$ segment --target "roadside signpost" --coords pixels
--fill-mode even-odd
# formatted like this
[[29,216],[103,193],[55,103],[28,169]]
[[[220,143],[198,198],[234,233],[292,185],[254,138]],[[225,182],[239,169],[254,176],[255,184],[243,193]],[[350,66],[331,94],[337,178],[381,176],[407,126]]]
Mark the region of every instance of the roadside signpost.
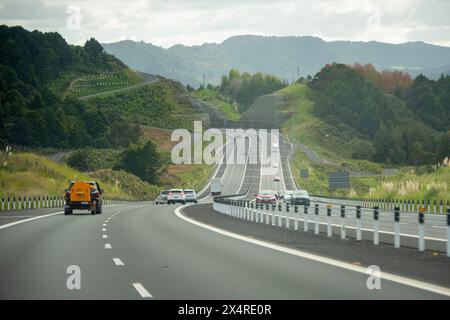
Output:
[[335,173],[330,173],[328,177],[329,187],[331,190],[335,190],[339,188],[347,189],[350,188],[350,182],[349,173],[347,172],[333,172]]

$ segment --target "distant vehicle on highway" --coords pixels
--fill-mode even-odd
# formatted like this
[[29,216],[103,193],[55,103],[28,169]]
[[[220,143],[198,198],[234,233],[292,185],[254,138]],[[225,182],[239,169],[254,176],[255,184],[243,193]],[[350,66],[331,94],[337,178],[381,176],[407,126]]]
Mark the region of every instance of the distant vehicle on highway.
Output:
[[178,203],[186,204],[186,200],[185,195],[182,189],[170,189],[167,198],[167,204],[171,204]]
[[290,199],[290,204],[293,205],[304,205],[309,206],[310,204],[310,197],[307,191],[305,190],[297,190],[293,192]]
[[168,193],[169,195],[169,190],[162,190],[155,200],[155,204],[162,204],[167,203]]
[[272,151],[277,152],[279,151],[279,144],[277,143],[273,143],[272,146]]
[[279,182],[281,179],[279,175],[275,175],[277,176],[274,176],[274,180],[275,182]]
[[214,178],[210,180],[210,194],[214,196],[215,195],[221,195],[222,185],[221,179],[219,178]]
[[102,197],[103,191],[98,183],[94,181],[70,181],[68,189],[65,190],[65,199],[64,214],[69,215],[73,214],[73,209],[84,210],[89,210],[91,213],[93,215],[102,213],[102,206],[103,202]]
[[277,194],[275,191],[271,190],[262,190],[257,193],[256,196],[256,203],[260,203],[275,204],[277,201]]
[[279,168],[279,163],[278,162],[274,162],[272,165],[273,168]]
[[284,195],[283,198],[284,201],[286,202],[290,202],[292,195],[294,191],[292,190],[287,190]]
[[185,195],[186,202],[192,202],[197,203],[197,197],[196,192],[192,189],[184,189],[183,191]]

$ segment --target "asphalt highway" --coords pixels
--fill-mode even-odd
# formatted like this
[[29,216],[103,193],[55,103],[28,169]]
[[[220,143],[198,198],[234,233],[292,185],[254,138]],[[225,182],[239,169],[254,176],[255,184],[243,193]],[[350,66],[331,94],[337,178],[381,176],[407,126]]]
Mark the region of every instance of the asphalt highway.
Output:
[[[313,299],[388,299],[392,298],[413,299],[440,299],[448,297],[440,293],[399,283],[395,281],[383,280],[381,290],[369,290],[366,285],[368,276],[363,273],[283,252],[228,236],[195,224],[179,212],[174,212],[175,206],[137,203],[105,208],[101,215],[78,214],[67,216],[59,214],[11,226],[0,230],[0,299]],[[68,289],[67,282],[71,275],[66,272],[71,265],[80,270],[80,289]]]

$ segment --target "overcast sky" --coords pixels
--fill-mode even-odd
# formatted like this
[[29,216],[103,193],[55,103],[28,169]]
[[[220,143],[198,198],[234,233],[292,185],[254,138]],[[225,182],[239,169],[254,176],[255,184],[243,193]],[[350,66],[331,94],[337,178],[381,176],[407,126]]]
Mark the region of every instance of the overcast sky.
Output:
[[104,43],[126,39],[141,40],[165,47],[181,43],[187,45],[201,44],[207,42],[221,42],[230,36],[245,34],[286,36],[290,35],[301,36],[306,35],[317,36],[327,40],[344,40],[363,41],[374,40],[395,43],[411,41],[423,41],[450,47],[450,0],[378,0],[374,1],[346,0],[206,0],[101,0],[77,1],[55,0],[0,0],[0,24],[13,25],[21,25],[30,30],[57,31],[71,44],[83,44],[87,38],[93,37]]

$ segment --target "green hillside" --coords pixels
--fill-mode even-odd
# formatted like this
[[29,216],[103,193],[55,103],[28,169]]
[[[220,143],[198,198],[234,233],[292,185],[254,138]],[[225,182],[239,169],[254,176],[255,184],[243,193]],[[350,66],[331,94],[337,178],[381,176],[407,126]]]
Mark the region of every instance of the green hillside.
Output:
[[[105,196],[110,198],[130,200],[148,199],[154,197],[157,191],[156,187],[145,183],[135,176],[122,171],[110,171],[100,170],[89,173],[83,173],[72,168],[64,164],[57,163],[49,160],[44,156],[28,153],[18,153],[9,157],[7,167],[0,167],[0,197],[10,195],[21,196],[25,195],[29,196],[42,195],[62,195],[63,191],[67,188],[69,180],[74,179],[91,180],[96,179],[102,186],[105,191]],[[5,156],[3,152],[0,156],[3,164]]]
[[[68,148],[94,144],[100,138],[89,128],[93,120],[83,103],[74,99],[85,94],[92,94],[132,85],[143,81],[142,77],[131,70],[119,60],[104,52],[100,44],[94,39],[90,39],[82,46],[69,45],[58,33],[29,32],[21,27],[0,26],[0,39],[2,44],[0,48],[0,144],[10,144],[23,146]],[[105,124],[108,126],[113,122]]]
[[[293,172],[297,172],[301,169],[309,168],[310,178],[301,180],[296,174],[297,184],[314,194],[347,196],[354,197],[369,197],[411,199],[450,199],[450,192],[448,185],[450,170],[448,160],[439,166],[433,165],[403,166],[381,163],[365,160],[354,159],[354,142],[353,137],[358,135],[347,126],[334,125],[315,114],[315,93],[311,87],[306,84],[295,84],[276,92],[284,101],[280,111],[291,116],[289,120],[284,124],[282,130],[285,136],[292,140],[294,131],[296,142],[307,145],[322,161],[313,161],[303,151],[297,150],[291,161]],[[328,188],[328,174],[334,172],[344,170],[361,174],[365,177],[351,177],[351,190],[339,190],[333,193]],[[398,168],[397,174],[387,176],[383,174],[383,168]],[[294,116],[294,123],[291,117]]]
[[195,97],[207,103],[212,107],[217,109],[224,115],[226,119],[236,121],[240,119],[241,115],[235,103],[234,103],[228,98],[222,95],[217,89],[211,88],[200,88],[200,89],[192,93]]

